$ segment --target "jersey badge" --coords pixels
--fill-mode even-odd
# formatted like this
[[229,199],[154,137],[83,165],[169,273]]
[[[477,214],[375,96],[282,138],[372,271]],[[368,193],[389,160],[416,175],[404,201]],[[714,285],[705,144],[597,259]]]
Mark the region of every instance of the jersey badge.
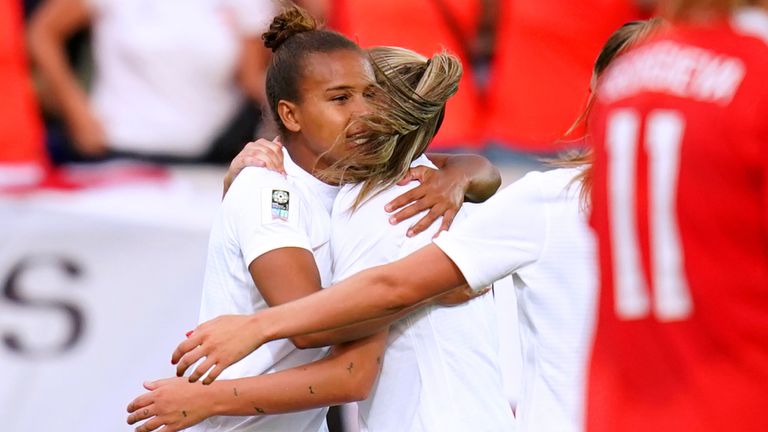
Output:
[[289,217],[289,207],[290,195],[288,191],[282,190],[272,190],[271,197],[271,214],[272,220],[277,220],[288,221]]

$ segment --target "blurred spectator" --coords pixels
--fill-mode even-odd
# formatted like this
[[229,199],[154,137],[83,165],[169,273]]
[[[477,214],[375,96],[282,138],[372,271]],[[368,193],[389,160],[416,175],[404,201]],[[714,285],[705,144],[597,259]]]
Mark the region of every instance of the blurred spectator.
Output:
[[0,105],[0,185],[34,183],[42,177],[46,162],[43,144],[41,127],[30,83],[23,41],[22,12],[20,1],[2,1],[0,5],[0,94],[2,98]]
[[[29,29],[30,49],[44,83],[69,131],[71,144],[60,160],[97,159],[112,156],[126,156],[159,161],[228,161],[254,133],[261,116],[258,108],[264,99],[263,78],[268,54],[258,39],[276,10],[271,0],[213,0],[203,1],[165,0],[45,0],[33,14]],[[65,56],[64,43],[73,33],[90,26],[92,30],[94,64],[93,86],[88,97]]]
[[583,108],[588,95],[583,84],[589,81],[592,66],[601,46],[614,29],[624,23],[638,18],[652,6],[653,0],[548,0],[524,1],[502,0],[496,43],[497,50],[493,59],[488,94],[488,106],[483,127],[488,141],[511,149],[550,153],[557,149],[564,134]]
[[487,30],[493,20],[487,18],[493,14],[493,6],[499,0],[365,0],[315,0],[309,3],[325,3],[329,8],[328,22],[335,29],[347,35],[364,47],[391,45],[405,47],[427,55],[446,49],[460,57],[464,66],[464,74],[457,94],[447,105],[446,119],[431,148],[435,149],[458,148],[476,148],[481,144],[478,117],[480,113],[480,92],[477,85],[473,63],[478,63],[488,52],[488,33],[480,30]]

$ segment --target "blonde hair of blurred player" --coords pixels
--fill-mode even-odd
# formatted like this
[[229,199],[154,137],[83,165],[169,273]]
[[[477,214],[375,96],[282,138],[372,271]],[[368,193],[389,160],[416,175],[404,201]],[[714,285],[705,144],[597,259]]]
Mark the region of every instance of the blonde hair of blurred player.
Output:
[[[598,81],[615,58],[647,39],[662,26],[663,20],[659,17],[646,20],[640,20],[627,22],[611,34],[601,50],[594,64],[590,84],[590,93],[584,110],[565,134],[567,136],[580,126],[586,125],[595,99],[595,93]],[[592,164],[594,156],[590,147],[585,150],[567,152],[552,164],[561,167],[568,167],[587,166],[573,181],[579,185],[580,199],[585,210],[589,206],[592,183]],[[585,137],[588,146],[589,137]]]

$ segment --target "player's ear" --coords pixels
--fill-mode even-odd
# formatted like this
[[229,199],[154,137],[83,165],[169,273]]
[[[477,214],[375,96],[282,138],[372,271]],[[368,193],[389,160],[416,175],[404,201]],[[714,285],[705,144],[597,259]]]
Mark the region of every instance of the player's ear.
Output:
[[281,121],[288,131],[296,133],[301,132],[300,117],[300,112],[297,105],[291,102],[284,100],[279,100],[277,108],[277,112]]

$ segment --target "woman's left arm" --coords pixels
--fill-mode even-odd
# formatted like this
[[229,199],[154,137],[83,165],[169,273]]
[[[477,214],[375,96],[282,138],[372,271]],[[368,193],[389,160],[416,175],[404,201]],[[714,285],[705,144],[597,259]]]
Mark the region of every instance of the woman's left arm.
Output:
[[216,415],[245,416],[279,414],[360,401],[369,397],[379,373],[381,361],[386,347],[388,331],[385,330],[373,336],[333,347],[328,356],[311,363],[272,373],[257,376],[217,381],[209,385],[190,383],[184,378],[167,379],[144,384],[148,392],[134,399],[128,406],[128,425],[142,421],[146,421],[136,428],[136,432],[147,432],[162,427],[163,431],[179,431]]

